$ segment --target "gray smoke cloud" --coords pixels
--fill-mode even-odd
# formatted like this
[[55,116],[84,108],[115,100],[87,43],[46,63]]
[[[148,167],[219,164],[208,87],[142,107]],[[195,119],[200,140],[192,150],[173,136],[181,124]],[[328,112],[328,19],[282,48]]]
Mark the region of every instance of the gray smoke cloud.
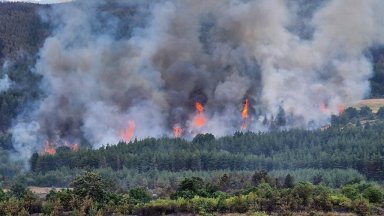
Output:
[[5,76],[1,79],[0,80],[0,93],[6,91],[10,88],[11,84],[11,82],[8,76],[9,75],[3,75]]
[[9,78],[7,73],[8,67],[8,62],[6,62],[5,64],[4,62],[2,69],[1,67],[0,76],[0,93],[7,91],[11,87],[12,83],[12,82]]
[[[131,120],[135,122],[134,138],[172,136],[172,128],[177,124],[183,128],[183,136],[187,138],[199,133],[211,133],[217,136],[229,135],[239,130],[242,124],[241,113],[245,98],[249,99],[250,108],[247,130],[266,131],[274,125],[279,128],[322,126],[328,122],[331,114],[337,114],[341,104],[349,105],[369,94],[369,79],[372,73],[372,64],[365,53],[369,48],[384,42],[384,20],[380,17],[384,7],[384,2],[380,0],[320,1],[244,0],[164,0],[160,1],[129,1],[117,3],[118,7],[109,10],[105,1],[81,1],[65,5],[55,6],[47,17],[56,28],[53,33],[46,41],[40,52],[40,57],[35,67],[36,72],[43,76],[42,88],[46,96],[30,113],[28,121],[20,122],[14,127],[13,133],[15,150],[26,154],[43,149],[44,140],[48,140],[57,146],[65,142],[87,143],[95,148],[120,141],[123,132],[129,130]],[[205,125],[198,127],[194,121],[198,113],[195,109],[195,102],[204,104]],[[119,12],[125,8],[128,18],[119,16]],[[277,121],[282,115],[285,120],[284,125]]]

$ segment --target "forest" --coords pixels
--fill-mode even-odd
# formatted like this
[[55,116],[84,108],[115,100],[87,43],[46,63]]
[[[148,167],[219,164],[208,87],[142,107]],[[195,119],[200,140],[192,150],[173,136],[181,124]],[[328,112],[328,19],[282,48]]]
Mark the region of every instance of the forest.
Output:
[[[109,215],[116,214],[155,215],[180,213],[206,215],[218,215],[236,213],[251,215],[327,215],[328,211],[336,214],[353,213],[360,215],[383,215],[384,183],[384,106],[374,113],[369,107],[355,108],[346,108],[342,114],[331,116],[329,124],[317,129],[309,128],[287,129],[273,128],[268,132],[240,131],[224,137],[216,137],[211,134],[197,134],[192,140],[165,137],[159,138],[134,139],[129,142],[109,143],[98,149],[92,149],[86,143],[77,150],[65,145],[54,150],[55,154],[36,152],[25,163],[9,156],[15,151],[12,142],[11,127],[23,117],[24,108],[34,106],[37,101],[45,97],[41,89],[41,76],[35,73],[33,68],[38,58],[38,52],[44,41],[52,32],[52,26],[41,17],[42,10],[49,10],[50,6],[25,3],[0,3],[0,65],[0,79],[7,76],[12,84],[8,90],[0,92],[0,215],[26,215],[42,213],[48,215],[58,215],[63,212],[67,215]],[[374,64],[374,73],[370,79],[371,93],[367,98],[384,98],[384,47],[376,47],[366,51],[367,56]],[[52,190],[44,197],[39,197],[30,190],[29,186],[66,188],[62,190]],[[134,11],[130,8],[102,8],[128,20]],[[130,30],[123,22],[121,29],[126,30],[117,33],[117,37],[125,37]]]
[[226,170],[234,171],[243,170],[291,170],[312,168],[317,169],[355,169],[370,180],[381,180],[384,176],[384,167],[383,154],[384,136],[379,132],[383,130],[384,108],[380,109],[377,113],[372,113],[369,107],[363,107],[359,111],[354,108],[349,108],[340,116],[333,116],[331,127],[310,131],[297,129],[264,133],[238,132],[231,136],[216,138],[211,134],[199,134],[191,141],[178,138],[168,138],[136,140],[129,143],[122,142],[115,145],[107,145],[97,150],[89,149],[82,149],[78,151],[73,151],[68,147],[59,147],[54,155],[35,153],[30,160],[31,172],[44,173],[55,170],[92,169],[110,168],[115,171],[126,169],[139,172],[164,171],[174,172],[187,171],[203,171]]

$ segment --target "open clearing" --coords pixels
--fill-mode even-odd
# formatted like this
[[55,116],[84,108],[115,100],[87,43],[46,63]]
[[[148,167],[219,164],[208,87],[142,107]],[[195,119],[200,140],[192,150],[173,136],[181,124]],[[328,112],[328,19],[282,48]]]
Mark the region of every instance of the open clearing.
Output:
[[362,107],[367,106],[371,108],[374,113],[376,113],[379,109],[380,107],[384,107],[384,99],[366,99],[368,100],[363,100],[359,101],[353,106],[352,107],[359,109]]

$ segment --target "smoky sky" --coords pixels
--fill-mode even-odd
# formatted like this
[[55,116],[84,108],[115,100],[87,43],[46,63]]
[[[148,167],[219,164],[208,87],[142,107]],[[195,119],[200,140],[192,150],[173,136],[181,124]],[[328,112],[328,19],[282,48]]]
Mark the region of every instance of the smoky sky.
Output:
[[[121,134],[133,120],[136,126],[134,134],[136,138],[172,136],[172,129],[175,124],[182,126],[185,139],[198,133],[211,133],[217,136],[229,135],[239,130],[242,123],[241,114],[244,100],[249,98],[250,112],[247,130],[256,131],[268,131],[274,120],[284,115],[284,124],[279,125],[281,129],[318,127],[328,123],[332,114],[338,114],[340,106],[347,106],[365,97],[370,92],[369,79],[372,74],[372,61],[364,54],[369,49],[384,42],[383,20],[380,15],[384,8],[384,2],[380,0],[320,1],[244,0],[163,0],[159,1],[80,1],[55,7],[41,14],[42,19],[54,26],[53,33],[46,40],[39,53],[39,58],[34,70],[43,77],[41,87],[46,96],[33,106],[26,107],[28,115],[18,119],[12,131],[15,149],[22,155],[28,155],[43,148],[44,139],[60,146],[64,142],[86,143],[96,148],[106,144],[116,144],[121,138]],[[206,125],[197,128],[193,122],[196,102],[203,103]]]

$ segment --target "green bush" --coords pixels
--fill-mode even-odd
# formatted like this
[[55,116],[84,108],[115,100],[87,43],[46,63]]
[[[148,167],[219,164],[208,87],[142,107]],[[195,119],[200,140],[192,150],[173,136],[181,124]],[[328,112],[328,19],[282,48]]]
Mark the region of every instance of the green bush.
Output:
[[337,210],[343,211],[347,211],[351,209],[352,209],[352,203],[351,199],[342,194],[335,194],[330,196],[330,200],[336,211]]
[[373,185],[367,188],[363,191],[363,197],[369,200],[370,203],[381,203],[383,200],[383,196],[384,196],[383,192],[379,186],[375,186]]
[[130,198],[133,199],[134,202],[139,203],[145,203],[149,202],[151,198],[146,189],[142,188],[134,188],[130,190],[129,193]]
[[341,191],[343,195],[344,195],[350,199],[353,200],[360,199],[361,197],[361,195],[357,187],[355,186],[357,185],[347,185],[343,187],[342,187]]
[[91,172],[85,172],[84,174],[75,178],[71,185],[73,189],[74,194],[78,196],[83,198],[88,196],[94,200],[99,202],[103,202],[107,199],[105,199],[106,193],[104,187],[104,185],[99,175],[96,174]]

